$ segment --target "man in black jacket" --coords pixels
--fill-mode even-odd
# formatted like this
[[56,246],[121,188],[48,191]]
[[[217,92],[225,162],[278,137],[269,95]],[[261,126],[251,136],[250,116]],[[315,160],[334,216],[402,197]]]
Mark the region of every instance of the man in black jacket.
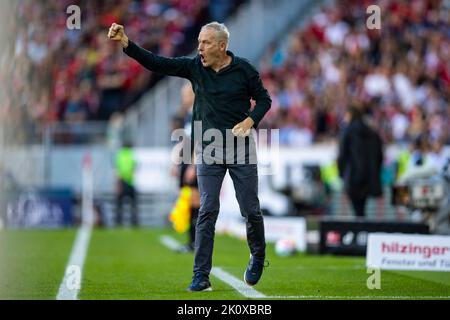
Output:
[[[251,159],[255,159],[251,129],[256,128],[271,106],[271,99],[256,70],[248,61],[236,56],[228,50],[229,32],[223,24],[213,22],[203,26],[198,39],[198,55],[193,58],[184,57],[174,58],[167,58],[156,55],[140,47],[127,38],[123,25],[112,24],[108,34],[109,38],[120,42],[126,54],[133,58],[149,70],[166,75],[182,77],[191,81],[195,96],[193,114],[192,139],[195,151],[199,189],[201,197],[196,229],[194,275],[189,291],[211,291],[209,276],[212,266],[212,260],[215,226],[219,211],[219,195],[224,176],[228,170],[233,181],[242,216],[246,218],[247,239],[251,254],[244,278],[247,284],[254,285],[259,281],[264,267],[265,253],[265,240],[263,219],[258,198],[258,181],[257,164]],[[210,132],[221,133],[223,138],[206,139]],[[237,160],[241,154],[245,157],[245,164]],[[197,123],[201,123],[201,133],[196,132]],[[256,106],[251,110],[251,99],[256,100]],[[206,154],[206,150],[212,145],[213,152]],[[244,148],[237,146],[244,139]],[[230,134],[232,143],[232,147],[228,144]],[[197,148],[201,144],[199,153]],[[235,152],[236,145],[239,150]]]
[[361,109],[357,107],[351,107],[347,113],[347,120],[348,124],[341,137],[339,151],[338,162],[339,174],[344,181],[345,189],[351,201],[354,210],[357,216],[364,217],[366,201],[368,197],[379,197],[382,195],[381,180],[381,171],[383,159],[382,141],[378,134],[367,122]]

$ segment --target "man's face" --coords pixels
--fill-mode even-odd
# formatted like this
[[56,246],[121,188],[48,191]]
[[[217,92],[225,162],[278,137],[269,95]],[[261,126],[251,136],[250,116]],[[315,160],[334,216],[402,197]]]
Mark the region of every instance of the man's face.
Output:
[[198,52],[200,56],[203,67],[209,67],[217,63],[221,56],[222,52],[226,52],[226,45],[224,41],[218,41],[217,39],[215,30],[205,28],[200,32],[198,40]]

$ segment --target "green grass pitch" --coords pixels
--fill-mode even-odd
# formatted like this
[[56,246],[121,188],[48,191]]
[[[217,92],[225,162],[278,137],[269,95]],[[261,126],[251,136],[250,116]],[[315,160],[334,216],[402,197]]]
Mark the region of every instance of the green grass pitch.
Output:
[[[212,299],[248,299],[228,284],[211,275],[213,292],[189,293],[185,291],[191,280],[193,258],[193,254],[181,254],[171,251],[160,243],[159,238],[163,235],[169,235],[181,242],[186,239],[186,235],[179,235],[170,230],[158,229],[117,229],[101,230],[95,229],[92,234],[83,271],[81,288],[78,298],[90,300],[103,299],[159,299],[181,300]],[[365,266],[365,259],[361,257],[344,257],[298,254],[292,257],[283,258],[275,255],[273,245],[268,245],[267,255],[270,265],[265,271],[262,280],[254,289],[272,299],[450,299],[450,272],[381,271],[381,290],[369,290],[366,285],[368,276]],[[74,241],[76,229],[52,231],[0,231],[0,299],[55,299]],[[213,265],[219,267],[241,280],[249,257],[248,247],[244,241],[218,234],[215,243]]]

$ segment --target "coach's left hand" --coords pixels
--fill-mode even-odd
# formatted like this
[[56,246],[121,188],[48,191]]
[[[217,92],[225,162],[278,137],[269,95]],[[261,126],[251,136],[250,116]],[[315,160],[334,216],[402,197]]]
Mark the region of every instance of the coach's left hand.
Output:
[[245,137],[250,135],[252,127],[253,127],[254,123],[253,119],[249,117],[243,121],[235,126],[232,130],[232,132],[235,136],[240,137]]

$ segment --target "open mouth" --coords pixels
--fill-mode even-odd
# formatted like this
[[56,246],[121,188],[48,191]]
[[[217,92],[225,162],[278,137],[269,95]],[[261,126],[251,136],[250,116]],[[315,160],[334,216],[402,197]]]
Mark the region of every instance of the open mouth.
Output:
[[201,61],[204,65],[205,61],[205,58],[203,54],[199,54],[201,59]]

